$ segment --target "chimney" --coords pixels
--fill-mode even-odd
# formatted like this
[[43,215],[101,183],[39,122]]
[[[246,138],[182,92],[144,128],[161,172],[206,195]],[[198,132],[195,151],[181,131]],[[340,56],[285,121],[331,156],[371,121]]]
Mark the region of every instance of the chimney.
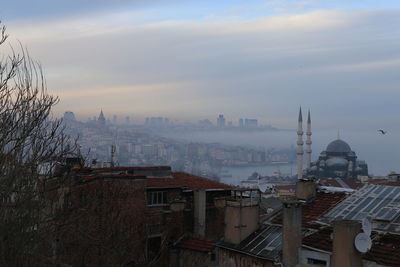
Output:
[[294,198],[283,201],[283,249],[282,254],[284,267],[292,267],[296,266],[299,262],[299,251],[301,247],[302,241],[301,222],[302,218],[301,211],[301,202]]
[[333,242],[332,267],[362,267],[362,254],[356,250],[354,243],[355,238],[361,231],[361,223],[357,221],[347,220],[339,220],[333,222]]
[[296,197],[300,200],[307,201],[316,197],[316,184],[314,180],[315,179],[300,179],[296,184]]
[[198,237],[204,237],[205,235],[206,221],[206,194],[205,190],[195,190],[194,192],[193,190],[194,198],[194,235]]
[[259,215],[259,196],[255,197],[253,195],[256,191],[247,190],[247,192],[250,192],[250,197],[243,196],[244,191],[238,190],[239,191],[234,191],[234,195],[226,200],[225,215],[225,222],[224,241],[228,243],[234,244],[238,244],[241,242],[251,234],[258,229]]

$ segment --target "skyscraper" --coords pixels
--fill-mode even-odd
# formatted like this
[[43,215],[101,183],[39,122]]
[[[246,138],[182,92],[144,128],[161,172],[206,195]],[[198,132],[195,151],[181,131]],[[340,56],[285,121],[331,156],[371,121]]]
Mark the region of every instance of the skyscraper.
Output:
[[105,117],[102,110],[101,110],[100,114],[97,120],[100,125],[105,125],[106,121]]
[[225,126],[225,119],[223,114],[220,114],[217,119],[217,126],[220,128],[224,128]]
[[239,120],[239,127],[244,127],[244,121],[241,117]]

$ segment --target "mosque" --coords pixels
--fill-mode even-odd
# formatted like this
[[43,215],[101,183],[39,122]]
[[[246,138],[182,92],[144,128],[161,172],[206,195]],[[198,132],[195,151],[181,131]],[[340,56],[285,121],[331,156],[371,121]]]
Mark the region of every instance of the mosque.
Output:
[[368,167],[365,161],[358,160],[355,152],[351,150],[349,144],[339,138],[329,143],[326,150],[322,151],[317,161],[315,162],[311,162],[311,155],[312,151],[311,147],[312,143],[311,138],[312,133],[311,130],[311,123],[310,112],[308,112],[306,139],[306,169],[303,171],[303,154],[304,156],[303,143],[302,114],[300,107],[299,115],[297,136],[298,134],[297,145],[297,168],[298,178],[301,179],[304,174],[307,176],[313,176],[317,178],[357,178],[357,176],[368,176]]

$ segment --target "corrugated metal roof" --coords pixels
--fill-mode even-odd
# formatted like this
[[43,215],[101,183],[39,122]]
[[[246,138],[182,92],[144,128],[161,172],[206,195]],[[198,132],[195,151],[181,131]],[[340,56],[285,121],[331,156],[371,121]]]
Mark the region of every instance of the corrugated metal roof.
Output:
[[258,230],[253,233],[239,244],[237,245],[232,244],[224,242],[220,242],[216,245],[219,247],[240,252],[246,254],[259,258],[270,260],[275,260],[280,254],[282,247],[282,226],[278,225],[266,224],[262,224]]
[[330,222],[339,218],[349,220],[361,220],[368,217],[372,219],[374,229],[395,232],[400,232],[400,187],[394,186],[372,185],[365,185],[334,208],[323,217],[321,221],[326,221]]
[[[341,192],[329,193],[331,192],[318,192],[316,198],[311,202],[305,204],[302,208],[302,226],[309,228],[314,228],[314,221],[318,220],[321,217],[326,213],[335,207],[339,203],[347,196],[345,193]],[[272,223],[277,224],[282,224],[283,215],[281,214],[276,217],[272,219]]]

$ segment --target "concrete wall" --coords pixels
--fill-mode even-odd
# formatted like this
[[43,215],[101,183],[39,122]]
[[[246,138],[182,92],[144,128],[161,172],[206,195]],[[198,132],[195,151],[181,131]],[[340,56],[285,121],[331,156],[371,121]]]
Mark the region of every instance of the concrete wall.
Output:
[[307,201],[308,200],[316,197],[316,185],[314,181],[312,180],[299,180],[296,185],[296,196],[298,199]]
[[263,260],[244,254],[237,252],[232,251],[221,248],[218,248],[218,266],[221,267],[270,267],[274,266],[274,265],[272,261]]
[[179,267],[214,267],[218,266],[217,264],[216,257],[213,261],[212,259],[211,252],[210,254],[206,252],[200,252],[192,250],[186,249],[182,249],[179,256]]
[[252,233],[258,229],[259,213],[259,207],[258,203],[248,203],[247,200],[240,200],[227,201],[227,205],[225,211],[225,226],[224,241],[230,243],[234,244],[238,244]]
[[355,238],[357,234],[361,232],[361,223],[357,221],[345,220],[341,220],[333,222],[333,243],[332,266],[335,267],[362,267],[362,254],[356,250],[354,243]]
[[205,190],[197,190],[193,192],[194,215],[194,235],[200,237],[204,237],[205,235],[206,223],[206,194]]
[[[300,253],[300,263],[304,264],[308,266],[313,266],[308,261],[308,259],[314,259],[324,261],[326,261],[327,265],[326,263],[325,267],[330,267],[330,263],[331,255],[330,253],[321,252],[302,248],[301,252]],[[321,265],[317,265],[320,267],[321,267]]]
[[301,247],[302,238],[301,227],[301,204],[297,200],[287,201],[283,203],[283,238],[282,251],[283,267],[292,267],[296,266],[299,262],[299,254]]

